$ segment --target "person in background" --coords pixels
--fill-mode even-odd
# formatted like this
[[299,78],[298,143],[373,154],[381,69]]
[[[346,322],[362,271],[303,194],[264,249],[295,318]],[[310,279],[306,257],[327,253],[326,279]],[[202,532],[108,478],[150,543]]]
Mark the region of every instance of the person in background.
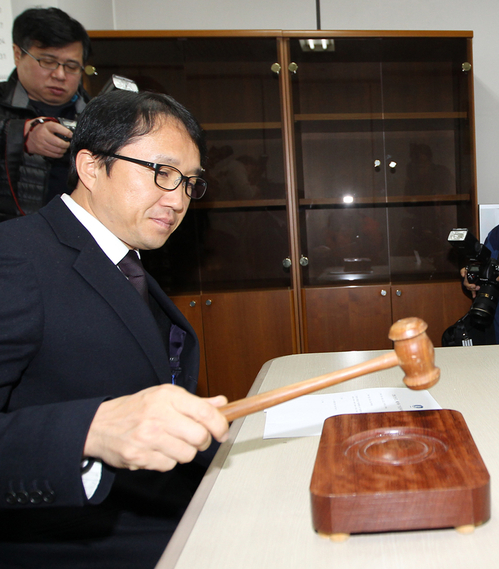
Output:
[[80,117],[71,144],[69,186],[73,193],[57,196],[37,213],[0,223],[0,528],[1,568],[102,569],[152,569],[157,563],[203,475],[217,443],[227,438],[228,422],[218,408],[227,402],[225,396],[202,398],[195,396],[200,360],[199,342],[191,325],[150,275],[142,270],[137,251],[160,248],[184,219],[191,200],[203,197],[207,183],[200,177],[206,154],[203,131],[191,113],[168,95],[118,90],[94,97]]
[[[499,258],[499,225],[489,231],[484,244],[491,252],[491,258],[498,260]],[[471,292],[472,298],[476,298],[476,292],[480,290],[480,286],[469,282],[467,278],[467,272],[465,266],[459,271],[463,280],[463,285],[467,290]],[[494,328],[496,343],[499,343],[499,312],[497,309],[494,316]]]
[[15,68],[7,81],[0,84],[0,221],[36,212],[56,195],[65,192],[69,165],[68,150],[73,131],[59,123],[58,118],[73,120],[82,112],[89,99],[81,84],[82,73],[90,52],[90,40],[86,31],[80,23],[58,8],[32,8],[22,13],[14,20],[12,32]]

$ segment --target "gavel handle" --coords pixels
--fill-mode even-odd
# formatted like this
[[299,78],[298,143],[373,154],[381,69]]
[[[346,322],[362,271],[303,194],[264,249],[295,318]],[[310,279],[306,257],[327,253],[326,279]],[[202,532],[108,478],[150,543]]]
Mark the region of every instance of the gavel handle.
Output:
[[237,400],[219,408],[229,422],[241,417],[260,411],[303,395],[311,393],[356,377],[399,365],[399,360],[396,352],[392,351],[362,363],[343,369],[259,394],[243,399]]

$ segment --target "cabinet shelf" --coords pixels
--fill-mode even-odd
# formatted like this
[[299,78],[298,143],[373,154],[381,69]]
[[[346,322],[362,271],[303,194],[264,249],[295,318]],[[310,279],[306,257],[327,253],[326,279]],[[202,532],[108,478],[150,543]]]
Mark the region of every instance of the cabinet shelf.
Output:
[[382,120],[435,119],[468,119],[468,112],[409,112],[391,113],[381,112],[379,113],[303,113],[294,115],[295,121],[335,121],[358,120]]
[[196,209],[251,209],[275,207],[286,207],[286,199],[263,199],[261,200],[257,200],[219,201],[209,201],[191,202],[190,207]]
[[470,194],[461,194],[459,195],[423,195],[405,196],[373,197],[357,198],[354,203],[345,204],[342,198],[341,198],[299,199],[299,206],[335,206],[339,205],[351,208],[357,205],[395,204],[418,203],[436,203],[441,202],[454,203],[467,202],[472,200]]
[[[468,112],[402,112],[400,113],[300,113],[294,115],[295,122],[328,121],[359,121],[382,120],[407,120],[468,119]],[[247,123],[203,123],[202,127],[207,131],[255,130],[265,129],[266,130],[279,129],[283,126],[281,122],[251,122]]]
[[238,130],[244,130],[281,129],[281,122],[251,122],[249,123],[203,123],[202,126],[205,131],[220,131],[227,130],[225,131]]
[[[315,199],[305,198],[299,200],[299,206],[304,206],[308,207],[312,206],[343,206],[351,208],[357,205],[397,204],[418,203],[416,204],[429,203],[440,203],[444,202],[452,204],[472,201],[470,194],[461,194],[459,195],[425,195],[403,196],[373,197],[357,198],[354,203],[345,204],[341,197],[335,198],[325,198]],[[263,200],[213,201],[209,201],[191,202],[190,209],[233,209],[240,210],[270,208],[282,208],[286,207],[286,199],[261,199]]]

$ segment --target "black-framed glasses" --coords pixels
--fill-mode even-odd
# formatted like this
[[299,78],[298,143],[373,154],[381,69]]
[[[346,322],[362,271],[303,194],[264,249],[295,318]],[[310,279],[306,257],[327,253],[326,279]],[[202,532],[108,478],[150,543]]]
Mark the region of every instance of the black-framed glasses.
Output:
[[163,164],[149,162],[121,155],[108,153],[103,153],[103,155],[131,162],[154,170],[155,175],[154,178],[155,184],[163,190],[172,191],[179,187],[183,182],[187,196],[193,199],[201,199],[205,194],[207,187],[207,182],[202,178],[198,176],[185,176],[175,167]]
[[56,59],[46,57],[38,58],[34,56],[25,49],[21,48],[22,51],[38,62],[39,66],[44,69],[54,70],[58,69],[59,65],[63,67],[65,72],[71,74],[80,74],[84,69],[79,63],[74,61],[70,61],[63,63],[58,62]]

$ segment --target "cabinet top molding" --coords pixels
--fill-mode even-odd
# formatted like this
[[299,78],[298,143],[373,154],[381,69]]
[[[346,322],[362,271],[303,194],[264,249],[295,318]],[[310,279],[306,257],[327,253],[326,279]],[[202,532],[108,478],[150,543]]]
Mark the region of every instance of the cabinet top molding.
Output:
[[458,37],[473,38],[473,31],[463,31],[411,30],[295,30],[291,31],[287,30],[88,30],[90,38],[117,38],[124,37],[128,38],[181,37],[281,37],[285,38],[308,37],[423,37]]

